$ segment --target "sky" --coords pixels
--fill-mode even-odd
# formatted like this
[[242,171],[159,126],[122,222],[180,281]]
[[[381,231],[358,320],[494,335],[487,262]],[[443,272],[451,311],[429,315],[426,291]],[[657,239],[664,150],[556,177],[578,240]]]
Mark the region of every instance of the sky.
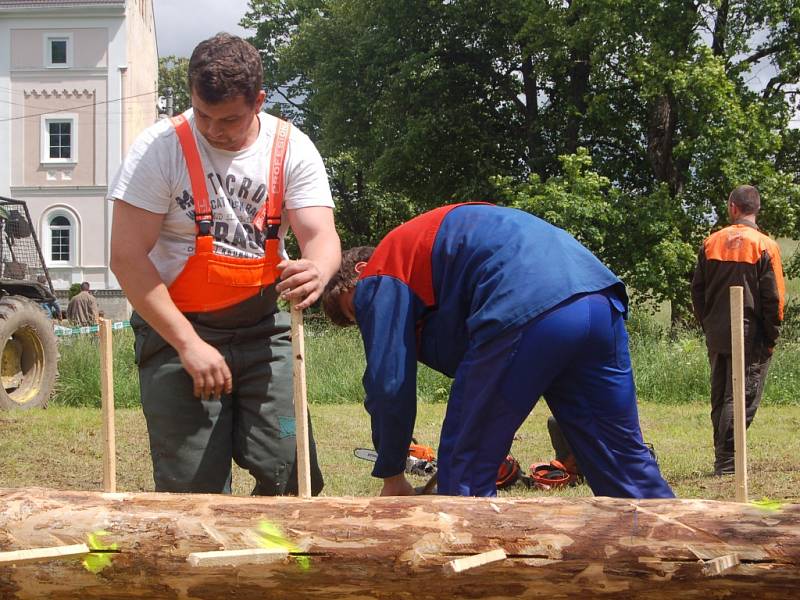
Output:
[[248,9],[249,0],[154,0],[154,8],[158,50],[159,56],[163,57],[171,55],[189,57],[196,44],[222,31],[245,37],[251,34],[237,24]]

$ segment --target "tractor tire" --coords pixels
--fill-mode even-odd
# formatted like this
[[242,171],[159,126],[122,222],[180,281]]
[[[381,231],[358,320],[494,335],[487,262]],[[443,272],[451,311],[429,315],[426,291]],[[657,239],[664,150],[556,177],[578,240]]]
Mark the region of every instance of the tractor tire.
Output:
[[52,323],[37,302],[22,296],[5,296],[0,299],[0,372],[2,383],[0,390],[0,409],[27,409],[46,406],[54,387],[57,373],[58,353],[57,342]]

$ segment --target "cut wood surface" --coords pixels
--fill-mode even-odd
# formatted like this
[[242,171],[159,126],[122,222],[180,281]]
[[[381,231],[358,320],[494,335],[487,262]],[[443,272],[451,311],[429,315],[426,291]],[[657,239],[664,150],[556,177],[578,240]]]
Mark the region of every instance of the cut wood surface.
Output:
[[[0,598],[51,599],[259,599],[313,599],[572,598],[796,598],[800,580],[800,505],[773,506],[771,510],[741,503],[694,500],[634,500],[599,498],[474,499],[432,496],[393,498],[262,498],[198,495],[81,492],[38,489],[0,489],[0,552],[86,543],[108,564],[90,571],[81,560],[53,558],[50,562],[0,566]],[[192,553],[245,550],[257,548],[284,548],[287,557],[265,564],[250,563],[199,568],[188,562]],[[458,559],[490,552],[502,549],[508,557],[445,577],[445,565]],[[92,540],[102,539],[103,548],[93,548]]]
[[18,565],[31,562],[46,562],[58,558],[62,558],[79,556],[83,556],[89,553],[89,547],[84,543],[65,546],[59,546],[44,548],[35,548],[24,550],[20,550],[5,552],[0,552],[0,565]]

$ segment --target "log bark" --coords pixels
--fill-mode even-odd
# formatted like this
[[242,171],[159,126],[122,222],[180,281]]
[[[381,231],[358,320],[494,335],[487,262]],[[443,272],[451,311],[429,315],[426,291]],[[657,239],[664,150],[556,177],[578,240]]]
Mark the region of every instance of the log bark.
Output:
[[[396,599],[593,597],[620,598],[793,598],[800,587],[800,504],[763,509],[752,505],[698,500],[633,500],[602,498],[475,499],[430,496],[401,498],[255,498],[226,496],[80,492],[33,489],[0,490],[0,552],[86,543],[110,564],[94,573],[77,558],[14,565],[0,564],[0,599],[230,599]],[[255,560],[249,565],[238,551],[230,565],[197,560],[197,553],[276,547],[265,523],[282,530],[288,555],[271,561]],[[453,560],[486,553],[487,559],[458,563],[479,565],[456,573]]]

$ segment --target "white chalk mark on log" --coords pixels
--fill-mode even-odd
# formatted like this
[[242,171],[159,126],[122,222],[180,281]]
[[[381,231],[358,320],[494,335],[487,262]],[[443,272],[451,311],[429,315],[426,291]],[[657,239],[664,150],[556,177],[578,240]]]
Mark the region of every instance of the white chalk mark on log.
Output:
[[699,533],[697,529],[687,525],[678,520],[668,516],[662,515],[644,508],[640,505],[631,503],[635,510],[634,512],[638,511],[649,516],[651,516],[663,522],[678,526],[694,533]]
[[0,564],[21,564],[82,556],[87,554],[91,551],[86,544],[74,544],[76,545],[61,546],[42,548],[29,549],[14,551],[0,552]]
[[198,552],[188,554],[187,561],[191,566],[198,567],[238,566],[248,564],[265,564],[281,560],[287,558],[289,554],[288,550],[282,548],[274,549],[258,549],[228,550],[220,551]]
[[444,565],[445,572],[452,574],[458,573],[490,563],[506,559],[507,555],[503,549],[496,549],[491,551],[486,552],[467,557],[456,559],[449,562]]

